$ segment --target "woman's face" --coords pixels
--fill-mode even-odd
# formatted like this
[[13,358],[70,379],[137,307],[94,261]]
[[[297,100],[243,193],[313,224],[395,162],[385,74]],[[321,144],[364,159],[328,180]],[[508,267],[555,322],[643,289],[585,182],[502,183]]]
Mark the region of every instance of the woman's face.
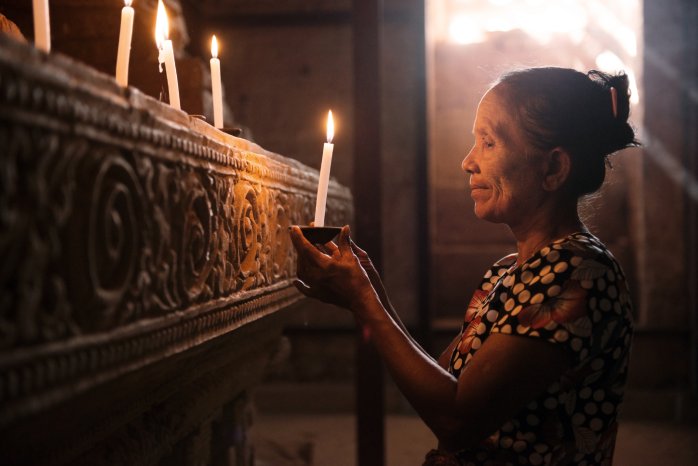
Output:
[[475,144],[462,162],[462,169],[471,175],[469,183],[472,198],[475,203],[475,214],[479,218],[498,223],[505,223],[512,227],[530,218],[542,201],[545,193],[542,187],[543,174],[541,158],[535,156],[536,152],[525,140],[522,132],[495,87],[484,95],[478,107],[473,130]]

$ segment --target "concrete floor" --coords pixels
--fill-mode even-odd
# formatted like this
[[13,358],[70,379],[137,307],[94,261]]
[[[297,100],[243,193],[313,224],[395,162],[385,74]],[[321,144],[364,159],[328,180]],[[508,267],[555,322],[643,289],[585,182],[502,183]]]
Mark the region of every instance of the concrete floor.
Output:
[[[355,426],[353,414],[320,414],[308,415],[286,414],[271,416],[266,414],[257,416],[252,430],[252,441],[255,446],[256,466],[356,466]],[[614,461],[614,466],[698,466],[698,426],[690,426],[667,423],[628,421],[621,423]],[[425,453],[435,445],[435,438],[415,415],[389,415],[386,419],[386,466],[420,466]]]

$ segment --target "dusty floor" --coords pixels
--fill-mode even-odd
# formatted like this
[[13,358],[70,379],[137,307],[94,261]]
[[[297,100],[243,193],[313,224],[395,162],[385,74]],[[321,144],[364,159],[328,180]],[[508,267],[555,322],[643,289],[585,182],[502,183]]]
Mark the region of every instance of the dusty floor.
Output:
[[[253,441],[255,445],[256,466],[356,466],[354,419],[352,415],[328,414],[301,416],[297,415],[257,416],[253,430]],[[667,423],[631,422],[621,423],[614,462],[614,466],[698,466],[698,426],[685,426]],[[425,453],[435,445],[435,439],[416,416],[405,415],[389,415],[386,420],[386,466],[420,466]]]

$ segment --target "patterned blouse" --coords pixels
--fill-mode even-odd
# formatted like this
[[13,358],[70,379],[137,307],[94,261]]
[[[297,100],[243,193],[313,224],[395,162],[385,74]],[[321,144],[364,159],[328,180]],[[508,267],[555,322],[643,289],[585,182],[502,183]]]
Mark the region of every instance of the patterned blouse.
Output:
[[516,254],[507,256],[496,263],[487,271],[467,310],[460,340],[450,359],[449,372],[457,377],[491,333],[500,333],[539,338],[564,347],[573,357],[573,367],[536,399],[523,408],[478,447],[459,452],[457,456],[461,465],[610,465],[617,431],[617,416],[626,380],[632,332],[631,305],[625,277],[614,257],[597,238],[583,231],[556,241],[543,248],[520,266],[516,268]]

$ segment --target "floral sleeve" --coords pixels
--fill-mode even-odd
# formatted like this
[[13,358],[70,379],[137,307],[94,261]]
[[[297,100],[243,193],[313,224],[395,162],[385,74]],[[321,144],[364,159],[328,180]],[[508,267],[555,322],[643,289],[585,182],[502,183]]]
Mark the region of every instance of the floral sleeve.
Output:
[[571,351],[577,364],[589,357],[591,352],[598,352],[600,340],[612,330],[620,316],[623,304],[622,300],[627,298],[622,274],[611,256],[587,236],[577,235],[558,241],[543,249],[523,264],[519,270],[506,277],[499,297],[502,307],[497,322],[493,323],[491,333],[502,333],[541,338],[556,344],[561,344]]
[[479,348],[489,323],[487,319],[483,319],[483,314],[489,307],[492,300],[505,277],[508,269],[516,263],[516,254],[511,254],[501,259],[488,269],[484,275],[479,286],[474,292],[465,313],[463,322],[460,332],[460,341],[451,355],[448,371],[457,377],[472,357],[473,351]]

